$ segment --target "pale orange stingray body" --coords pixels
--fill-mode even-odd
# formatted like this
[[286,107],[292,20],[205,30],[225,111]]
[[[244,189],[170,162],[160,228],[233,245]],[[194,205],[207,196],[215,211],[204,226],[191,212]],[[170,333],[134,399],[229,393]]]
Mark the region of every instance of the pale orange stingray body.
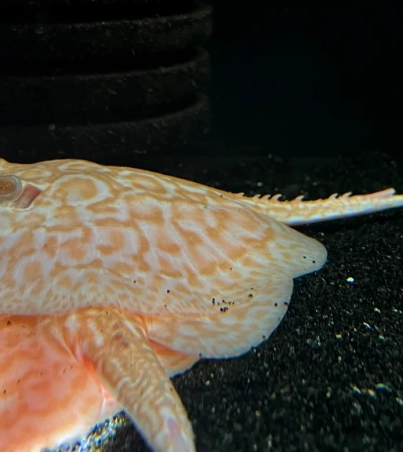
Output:
[[0,159],[0,450],[28,452],[73,442],[86,434],[92,426],[122,409],[129,415],[153,451],[195,451],[192,429],[185,410],[169,378],[189,368],[200,358],[221,358],[239,356],[265,340],[278,325],[285,313],[292,293],[293,278],[321,269],[326,260],[326,251],[323,245],[287,226],[366,213],[403,206],[403,196],[389,189],[369,195],[336,197],[315,201],[279,201],[277,196],[248,198],[184,180],[136,169],[103,166],[81,160],[57,160],[25,165],[9,163]]

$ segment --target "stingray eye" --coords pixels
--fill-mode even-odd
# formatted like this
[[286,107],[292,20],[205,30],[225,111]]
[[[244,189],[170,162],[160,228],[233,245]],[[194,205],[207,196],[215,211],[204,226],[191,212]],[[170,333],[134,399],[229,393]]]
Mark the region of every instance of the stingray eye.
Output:
[[23,185],[19,177],[12,175],[7,175],[5,176],[0,176],[0,205],[2,201],[11,201],[12,206],[20,209],[24,209],[28,208],[41,192],[41,190],[33,185],[27,184],[23,187]]
[[17,199],[21,195],[22,187],[22,183],[20,179],[14,175],[6,175],[4,176],[0,176],[0,202],[4,200],[13,200]]

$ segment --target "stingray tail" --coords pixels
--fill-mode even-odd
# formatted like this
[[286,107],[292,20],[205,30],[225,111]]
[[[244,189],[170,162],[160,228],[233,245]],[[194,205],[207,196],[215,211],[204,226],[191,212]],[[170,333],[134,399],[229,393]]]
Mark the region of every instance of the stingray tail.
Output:
[[279,201],[280,194],[271,197],[268,195],[261,197],[258,195],[252,198],[242,198],[243,202],[246,200],[260,210],[266,213],[275,220],[292,226],[297,225],[369,214],[393,208],[403,207],[403,195],[396,195],[394,188],[390,188],[370,194],[351,196],[351,191],[340,196],[336,193],[331,195],[329,198],[312,201],[303,201],[303,196],[300,196],[290,201]]

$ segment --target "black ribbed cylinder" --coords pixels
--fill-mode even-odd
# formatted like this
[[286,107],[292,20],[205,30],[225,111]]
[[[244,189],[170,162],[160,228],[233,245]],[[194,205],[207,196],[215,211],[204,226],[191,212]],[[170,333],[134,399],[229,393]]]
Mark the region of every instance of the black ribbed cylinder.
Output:
[[210,75],[209,57],[204,47],[211,34],[211,10],[209,6],[190,0],[167,1],[155,0],[103,0],[95,2],[88,0],[37,0],[33,1],[3,0],[0,31],[0,156],[15,160],[39,160],[45,158],[78,157],[105,162],[124,160],[130,155],[168,153],[202,136],[208,127],[210,112],[206,91]]

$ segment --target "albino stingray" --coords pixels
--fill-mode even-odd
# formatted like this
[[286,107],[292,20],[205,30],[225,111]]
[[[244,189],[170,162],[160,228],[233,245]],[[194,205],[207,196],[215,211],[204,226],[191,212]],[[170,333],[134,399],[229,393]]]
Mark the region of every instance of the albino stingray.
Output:
[[287,202],[278,201],[278,196],[248,198],[180,179],[135,169],[104,166],[81,160],[57,160],[25,165],[0,161],[0,451],[35,451],[74,441],[86,434],[93,425],[124,408],[153,451],[195,451],[191,424],[169,377],[187,369],[201,358],[222,358],[239,356],[265,340],[278,325],[286,311],[292,292],[294,278],[320,269],[327,260],[324,245],[287,226],[377,211],[403,205],[403,197],[390,189],[369,195],[332,197],[324,200],[302,202],[300,198]]

